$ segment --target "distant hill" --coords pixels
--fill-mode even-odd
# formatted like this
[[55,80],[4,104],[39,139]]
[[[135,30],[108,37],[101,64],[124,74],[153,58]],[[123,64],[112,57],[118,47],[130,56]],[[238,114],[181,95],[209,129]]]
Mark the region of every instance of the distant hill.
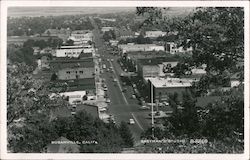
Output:
[[[137,8],[133,7],[10,7],[8,10],[8,16],[13,17],[19,17],[26,16],[30,17],[45,16],[54,16],[67,15],[86,14],[102,14],[128,12],[135,12]],[[188,14],[193,11],[194,8],[180,7],[170,7],[165,13],[166,15],[171,17],[180,16],[184,16]]]
[[8,9],[8,16],[13,17],[19,17],[26,16],[30,17],[45,16],[54,16],[67,15],[86,14],[105,14],[110,13],[129,12],[135,12],[136,8],[134,7],[12,7]]

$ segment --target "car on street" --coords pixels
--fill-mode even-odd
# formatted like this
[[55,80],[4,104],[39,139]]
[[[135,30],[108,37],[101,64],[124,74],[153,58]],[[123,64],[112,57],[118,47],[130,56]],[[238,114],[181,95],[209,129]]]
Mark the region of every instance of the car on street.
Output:
[[117,82],[117,79],[115,78],[112,80],[115,82]]
[[134,119],[129,119],[129,124],[134,125],[132,124],[136,124],[135,123]]
[[111,59],[112,63],[114,60],[115,59]]
[[110,103],[111,101],[108,97],[106,100],[107,103]]
[[144,105],[139,108],[142,110],[149,110],[151,108],[148,106]]
[[134,94],[133,93],[132,98],[136,99],[136,95]]

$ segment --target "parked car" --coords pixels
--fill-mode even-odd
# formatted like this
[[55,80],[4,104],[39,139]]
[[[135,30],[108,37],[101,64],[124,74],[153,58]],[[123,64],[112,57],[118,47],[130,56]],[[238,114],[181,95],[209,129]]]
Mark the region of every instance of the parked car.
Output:
[[144,105],[140,107],[140,109],[145,110],[149,110],[150,108],[151,107],[147,106]]
[[111,101],[108,97],[106,100],[107,103],[110,103]]
[[134,119],[129,119],[129,124],[134,125],[132,124],[136,124],[135,123]]

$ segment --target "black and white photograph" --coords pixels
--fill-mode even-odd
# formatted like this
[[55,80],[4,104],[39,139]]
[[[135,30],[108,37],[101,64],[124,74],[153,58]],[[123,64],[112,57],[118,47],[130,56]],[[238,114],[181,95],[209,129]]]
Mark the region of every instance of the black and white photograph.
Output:
[[188,6],[158,5],[143,5],[113,6],[111,1],[110,6],[91,6],[37,6],[8,6],[6,16],[5,47],[5,53],[6,83],[5,89],[6,96],[5,103],[1,103],[1,108],[5,108],[6,119],[0,121],[5,123],[6,129],[6,152],[10,154],[23,153],[28,154],[32,153],[51,154],[57,153],[66,154],[85,154],[104,153],[124,155],[151,154],[155,155],[182,154],[197,155],[204,154],[217,154],[246,155],[249,142],[246,126],[249,130],[249,109],[246,102],[248,98],[249,76],[246,72],[249,68],[248,60],[249,52],[248,41],[249,28],[246,24],[248,8],[241,4],[229,6],[215,5]]

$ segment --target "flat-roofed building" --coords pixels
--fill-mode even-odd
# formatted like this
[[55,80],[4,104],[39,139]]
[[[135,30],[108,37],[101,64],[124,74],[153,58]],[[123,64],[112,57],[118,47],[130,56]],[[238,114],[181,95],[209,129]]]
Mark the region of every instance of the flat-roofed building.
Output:
[[169,73],[171,72],[171,68],[177,65],[178,63],[178,62],[175,58],[165,57],[157,57],[155,58],[149,58],[139,59],[135,62],[137,63],[136,68],[139,76],[143,77],[147,77],[164,76],[168,71]]
[[93,58],[86,58],[84,59],[59,59],[50,61],[50,67],[56,74],[58,78],[58,80],[68,80],[83,79],[94,78],[95,69],[94,66]]
[[164,46],[160,46],[155,44],[120,44],[122,45],[118,45],[118,48],[122,50],[122,53],[132,52],[141,51],[165,51],[165,50]]
[[103,33],[106,32],[113,30],[115,30],[115,27],[102,27],[101,30]]
[[79,56],[83,51],[83,46],[61,46],[60,49],[56,49],[55,56],[56,57],[75,57],[75,58],[79,57]]
[[89,41],[93,41],[93,35],[92,31],[88,30],[74,30],[76,31],[72,31],[71,36],[68,38],[74,41],[76,43],[82,42],[87,43]]
[[149,82],[148,85],[153,85],[153,98],[155,102],[156,100],[160,102],[162,101],[166,101],[169,99],[169,95],[177,93],[178,95],[178,100],[182,101],[182,92],[189,91],[189,89],[192,85],[192,81],[193,82],[195,81],[192,79],[173,78],[165,78],[155,77],[151,77],[149,78],[145,78],[145,80]]
[[160,31],[146,31],[145,33],[145,37],[152,38],[154,38],[161,37],[166,35],[166,32]]

